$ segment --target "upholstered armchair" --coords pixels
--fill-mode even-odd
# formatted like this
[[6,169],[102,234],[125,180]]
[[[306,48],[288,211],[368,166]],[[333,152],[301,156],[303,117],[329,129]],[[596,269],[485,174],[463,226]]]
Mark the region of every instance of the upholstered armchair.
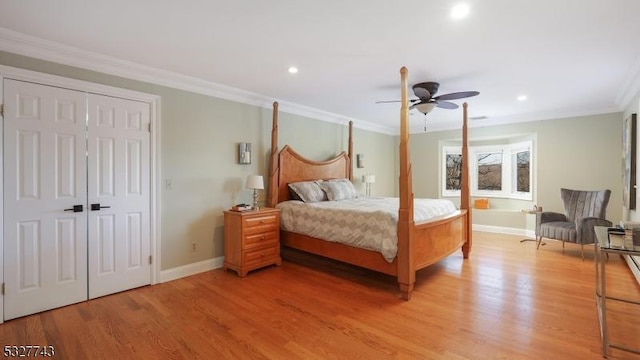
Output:
[[584,244],[595,244],[595,239],[594,226],[612,226],[612,222],[606,220],[606,210],[609,200],[611,194],[611,190],[591,191],[583,191],[577,190],[561,189],[561,196],[564,207],[564,214],[553,212],[543,212],[537,217],[536,232],[538,239],[537,248],[539,248],[543,238],[559,240],[563,242],[563,250],[565,241],[581,245],[581,255],[584,260]]

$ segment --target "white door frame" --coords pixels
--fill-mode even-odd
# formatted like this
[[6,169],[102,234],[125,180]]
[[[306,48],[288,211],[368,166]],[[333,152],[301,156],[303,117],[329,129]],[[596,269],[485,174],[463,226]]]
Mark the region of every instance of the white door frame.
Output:
[[[0,99],[4,99],[3,79],[8,78],[97,94],[134,100],[149,103],[150,107],[150,122],[151,126],[150,139],[150,203],[150,236],[151,254],[153,261],[151,268],[151,285],[156,284],[160,282],[161,259],[160,234],[161,225],[159,216],[161,208],[158,179],[160,179],[160,137],[161,96],[94,83],[12,67],[0,65]],[[0,280],[4,283],[4,264],[3,211],[4,205],[3,192],[0,191],[0,240]],[[3,141],[2,126],[0,126],[0,187],[2,187],[4,179],[3,168]],[[4,322],[4,295],[0,295],[0,323]]]

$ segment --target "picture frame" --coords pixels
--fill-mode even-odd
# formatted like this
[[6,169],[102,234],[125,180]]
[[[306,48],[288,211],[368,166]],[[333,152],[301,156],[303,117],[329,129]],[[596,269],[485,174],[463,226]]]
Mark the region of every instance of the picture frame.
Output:
[[637,168],[636,164],[637,140],[637,114],[633,113],[629,117],[625,118],[623,126],[622,152],[623,186],[623,205],[628,210],[636,210],[636,194]]

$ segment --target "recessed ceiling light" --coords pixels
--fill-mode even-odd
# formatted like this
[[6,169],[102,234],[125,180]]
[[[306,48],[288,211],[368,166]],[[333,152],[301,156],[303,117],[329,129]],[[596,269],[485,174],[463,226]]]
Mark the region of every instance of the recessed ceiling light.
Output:
[[518,101],[523,101],[527,100],[527,96],[525,95],[519,95],[517,98]]
[[288,72],[292,74],[294,74],[298,73],[298,68],[293,66],[291,66],[290,68],[289,66]]
[[468,16],[470,11],[470,8],[468,4],[462,3],[454,6],[451,11],[451,17],[456,20],[464,18]]

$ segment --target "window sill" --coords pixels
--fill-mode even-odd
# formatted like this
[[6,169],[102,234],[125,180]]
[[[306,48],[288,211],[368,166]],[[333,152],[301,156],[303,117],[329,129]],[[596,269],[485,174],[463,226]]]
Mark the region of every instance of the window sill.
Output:
[[470,208],[474,211],[478,211],[495,212],[501,212],[518,213],[522,211],[519,209],[512,209],[492,208],[486,209],[474,208]]

